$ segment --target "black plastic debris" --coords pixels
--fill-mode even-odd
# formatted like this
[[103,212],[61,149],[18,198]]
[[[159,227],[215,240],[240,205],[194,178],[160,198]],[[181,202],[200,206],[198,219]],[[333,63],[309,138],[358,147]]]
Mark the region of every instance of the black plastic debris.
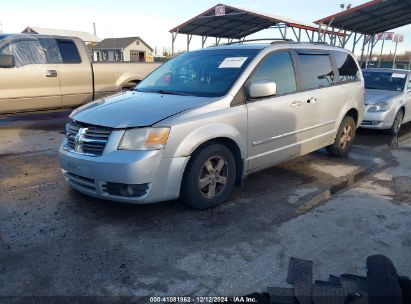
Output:
[[265,293],[255,293],[245,297],[256,299],[253,303],[266,304],[411,304],[411,280],[407,277],[400,277],[394,265],[390,259],[382,255],[374,255],[367,258],[366,264],[367,268],[367,277],[351,274],[343,274],[339,276],[330,275],[327,281],[316,281],[312,284],[313,278],[313,262],[294,258],[290,258],[287,281],[294,286],[293,288],[269,287]]

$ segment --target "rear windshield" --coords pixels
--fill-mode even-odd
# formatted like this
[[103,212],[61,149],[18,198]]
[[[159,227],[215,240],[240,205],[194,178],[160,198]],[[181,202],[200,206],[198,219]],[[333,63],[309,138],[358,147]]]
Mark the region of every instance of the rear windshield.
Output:
[[205,50],[182,54],[162,65],[139,84],[136,89],[142,92],[146,92],[195,96],[206,97],[217,97],[226,95],[232,86],[247,66],[260,50],[250,49],[228,49],[224,50]]
[[405,86],[407,75],[406,73],[394,72],[385,72],[387,71],[379,72],[375,71],[375,72],[364,71],[365,89],[374,89],[392,91],[403,91]]

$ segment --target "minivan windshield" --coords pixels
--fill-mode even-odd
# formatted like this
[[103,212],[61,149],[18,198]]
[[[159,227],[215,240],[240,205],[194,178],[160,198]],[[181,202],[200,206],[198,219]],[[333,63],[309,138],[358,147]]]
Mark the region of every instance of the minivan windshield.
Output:
[[161,66],[146,78],[137,86],[136,90],[140,92],[147,92],[165,94],[181,95],[205,97],[218,97],[226,95],[232,86],[247,66],[260,50],[256,49],[219,49],[217,50],[203,50],[183,54],[167,62]]
[[382,71],[374,72],[364,71],[365,89],[374,89],[392,91],[404,91],[407,75],[406,73],[394,72]]

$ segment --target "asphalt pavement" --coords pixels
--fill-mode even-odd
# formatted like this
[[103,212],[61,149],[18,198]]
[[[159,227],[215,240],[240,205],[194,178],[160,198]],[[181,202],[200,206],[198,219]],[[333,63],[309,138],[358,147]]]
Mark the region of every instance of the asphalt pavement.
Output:
[[64,296],[104,295],[108,296],[153,295],[237,295],[262,290],[270,286],[285,286],[288,263],[290,256],[314,261],[314,277],[326,280],[329,273],[339,274],[345,272],[365,274],[365,259],[369,254],[382,253],[392,258],[401,274],[411,275],[411,202],[409,194],[411,187],[411,126],[405,126],[398,137],[387,136],[380,132],[360,130],[352,152],[347,159],[332,158],[321,150],[303,157],[249,176],[242,188],[238,188],[228,203],[207,211],[190,210],[177,201],[148,205],[131,205],[109,202],[85,196],[70,188],[64,180],[58,165],[57,153],[69,111],[57,111],[30,115],[0,117],[0,296]]

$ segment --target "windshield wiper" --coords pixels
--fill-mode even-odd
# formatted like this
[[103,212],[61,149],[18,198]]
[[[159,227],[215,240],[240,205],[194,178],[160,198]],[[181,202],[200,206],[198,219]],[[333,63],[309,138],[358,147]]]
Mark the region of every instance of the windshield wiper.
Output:
[[379,88],[374,87],[366,87],[366,89],[379,90],[384,90]]
[[142,92],[153,93],[158,93],[166,95],[173,95],[186,96],[190,96],[189,94],[177,92],[165,90],[160,89],[162,90],[144,91]]

